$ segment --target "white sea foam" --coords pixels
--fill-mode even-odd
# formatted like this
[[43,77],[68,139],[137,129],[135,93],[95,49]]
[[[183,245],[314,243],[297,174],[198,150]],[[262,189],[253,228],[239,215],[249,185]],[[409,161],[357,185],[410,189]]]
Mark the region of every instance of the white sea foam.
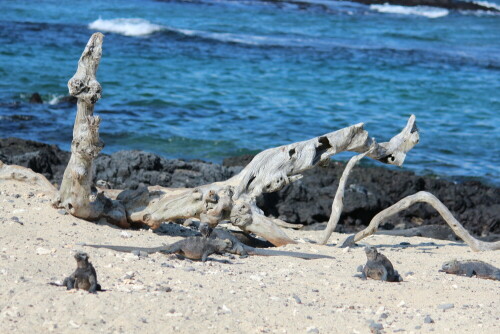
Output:
[[60,102],[60,98],[64,96],[61,95],[52,95],[48,103],[51,105],[55,105],[59,103]]
[[473,1],[473,3],[489,8],[499,10],[500,12],[500,5],[498,4],[486,1]]
[[427,6],[414,6],[410,7],[406,6],[392,5],[386,3],[381,5],[370,5],[370,9],[383,13],[388,13],[406,15],[414,15],[423,16],[429,18],[436,18],[443,17],[449,14],[449,12],[447,9],[431,7]]
[[120,18],[107,20],[100,18],[93,22],[88,25],[89,29],[120,34],[127,36],[143,36],[148,35],[166,28],[160,25],[154,24],[144,19],[136,18]]
[[266,37],[262,36],[250,35],[244,35],[229,33],[211,32],[194,30],[182,29],[168,28],[169,31],[173,31],[186,36],[191,36],[214,40],[222,42],[227,42],[250,45],[268,45],[283,44],[286,42],[279,38]]

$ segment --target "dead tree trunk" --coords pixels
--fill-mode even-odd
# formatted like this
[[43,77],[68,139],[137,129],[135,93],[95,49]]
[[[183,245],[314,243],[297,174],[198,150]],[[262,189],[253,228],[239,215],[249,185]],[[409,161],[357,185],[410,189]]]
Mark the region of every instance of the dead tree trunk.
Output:
[[77,217],[90,220],[106,217],[119,226],[129,227],[123,206],[118,202],[110,200],[101,194],[97,194],[93,190],[93,161],[102,149],[103,145],[99,138],[98,130],[101,118],[93,116],[94,104],[101,98],[101,87],[96,78],[97,69],[101,58],[102,50],[103,34],[95,33],[91,37],[78,63],[78,70],[68,83],[69,93],[78,99],[76,117],[73,132],[73,139],[71,147],[71,158],[65,171],[59,192],[54,202],[54,206],[66,209],[70,213]]

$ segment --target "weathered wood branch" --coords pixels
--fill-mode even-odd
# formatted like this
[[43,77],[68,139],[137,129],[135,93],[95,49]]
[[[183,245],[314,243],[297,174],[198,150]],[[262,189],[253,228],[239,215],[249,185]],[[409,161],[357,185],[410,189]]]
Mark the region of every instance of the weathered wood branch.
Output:
[[328,159],[333,155],[346,150],[358,152],[385,163],[401,165],[408,150],[416,144],[419,138],[413,114],[401,133],[392,138],[390,142],[378,144],[363,128],[363,124],[355,125],[305,141],[266,150],[257,155],[239,174],[228,180],[190,189],[177,190],[156,188],[152,190],[143,189],[133,192],[129,191],[117,197],[125,206],[129,221],[146,224],[153,228],[158,228],[162,222],[175,220],[181,218],[197,218],[214,226],[224,220],[229,220],[244,231],[254,233],[277,245],[282,245],[294,242],[278,226],[273,218],[265,217],[255,203],[258,196],[265,192],[278,191],[286,185],[301,178],[301,173]]
[[123,206],[118,202],[108,199],[101,193],[92,190],[93,173],[92,169],[93,161],[102,149],[103,145],[99,138],[98,130],[101,118],[93,115],[94,105],[100,98],[102,89],[96,78],[96,72],[101,58],[103,37],[102,33],[95,33],[90,38],[81,56],[76,73],[68,82],[68,88],[71,95],[77,97],[77,113],[73,130],[73,139],[71,147],[71,158],[65,171],[58,195],[53,203],[55,207],[63,208],[72,215],[80,218],[92,220],[105,217],[117,225],[124,227],[129,227]]
[[458,236],[474,251],[499,250],[500,248],[500,241],[492,242],[484,242],[473,237],[455,218],[452,214],[442,202],[432,194],[424,191],[422,191],[412,195],[408,196],[399,201],[395,204],[375,215],[371,221],[368,227],[354,235],[349,236],[339,247],[348,247],[361,240],[375,233],[382,222],[397,213],[406,209],[415,203],[422,202],[430,204],[443,218],[455,233]]
[[337,225],[341,215],[343,208],[343,201],[346,183],[352,169],[356,163],[364,157],[365,157],[367,153],[363,153],[355,156],[350,159],[343,172],[332,204],[332,212],[326,227],[323,237],[319,244],[326,244]]
[[392,138],[389,142],[378,144],[374,138],[370,138],[362,123],[358,124],[308,140],[266,150],[258,154],[239,174],[228,181],[236,186],[235,199],[245,195],[254,198],[262,193],[278,191],[288,184],[295,181],[301,177],[301,173],[316,166],[321,162],[328,159],[335,154],[345,151],[352,151],[360,153],[368,152],[366,156],[384,163],[402,166],[407,152],[419,142],[419,136],[415,116],[411,115],[405,128],[397,135]]

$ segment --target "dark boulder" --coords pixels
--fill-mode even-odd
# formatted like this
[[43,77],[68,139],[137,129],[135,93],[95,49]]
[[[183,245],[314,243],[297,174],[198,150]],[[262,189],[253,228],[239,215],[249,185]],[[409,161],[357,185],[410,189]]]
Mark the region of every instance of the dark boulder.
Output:
[[194,187],[213,182],[224,180],[236,174],[242,167],[233,167],[230,168],[215,164],[197,161],[186,161],[174,159],[165,159],[155,154],[142,151],[121,151],[108,155],[102,155],[97,158],[95,162],[95,178],[110,182],[114,187],[123,189],[127,188],[134,189],[141,185],[158,185],[166,187]]
[[39,93],[36,92],[32,94],[29,100],[29,103],[36,104],[42,104],[43,102],[43,101]]
[[443,8],[453,10],[479,10],[483,11],[500,12],[497,8],[487,6],[487,5],[476,3],[471,1],[445,0],[350,0],[350,1],[364,4],[368,5],[377,4],[386,4],[405,6],[426,6]]
[[7,164],[11,164],[18,165],[30,168],[34,171],[43,175],[52,182],[56,183],[60,183],[63,174],[70,157],[70,153],[61,150],[55,145],[51,145],[28,140],[24,140],[15,138],[0,139],[0,159]]

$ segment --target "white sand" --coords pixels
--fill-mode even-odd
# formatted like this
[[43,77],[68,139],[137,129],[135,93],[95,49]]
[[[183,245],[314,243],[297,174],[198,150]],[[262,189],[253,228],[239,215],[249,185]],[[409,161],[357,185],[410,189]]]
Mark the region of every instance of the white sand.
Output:
[[[285,257],[252,257],[230,259],[232,265],[208,260],[205,264],[158,254],[143,258],[124,253],[78,246],[79,242],[125,245],[157,246],[179,240],[179,236],[159,235],[146,230],[126,231],[132,237],[124,238],[121,230],[105,224],[96,224],[61,214],[50,206],[50,198],[42,194],[40,188],[13,181],[0,181],[0,333],[168,333],[370,333],[369,320],[382,324],[384,333],[417,333],[500,333],[500,282],[445,274],[437,271],[443,262],[453,259],[479,259],[500,266],[500,252],[473,253],[466,245],[438,240],[373,235],[360,243],[374,245],[390,259],[405,281],[401,283],[391,283],[355,278],[356,268],[367,261],[362,247],[347,250],[307,243],[283,247],[287,250],[328,254],[336,259],[307,260]],[[86,250],[97,271],[99,282],[106,291],[95,295],[82,291],[67,292],[65,288],[48,285],[50,281],[61,281],[77,267],[71,253],[77,249]],[[306,231],[286,231],[297,240],[318,240],[320,232]],[[330,242],[336,243],[346,235],[334,234]],[[404,241],[412,243],[407,249],[397,245]],[[438,308],[444,304],[453,304],[453,308],[445,310]],[[424,319],[428,314],[435,323],[425,323]],[[227,256],[211,256],[217,260],[229,259]],[[435,242],[436,246],[425,246],[429,242]],[[180,231],[180,227],[170,230]]]

